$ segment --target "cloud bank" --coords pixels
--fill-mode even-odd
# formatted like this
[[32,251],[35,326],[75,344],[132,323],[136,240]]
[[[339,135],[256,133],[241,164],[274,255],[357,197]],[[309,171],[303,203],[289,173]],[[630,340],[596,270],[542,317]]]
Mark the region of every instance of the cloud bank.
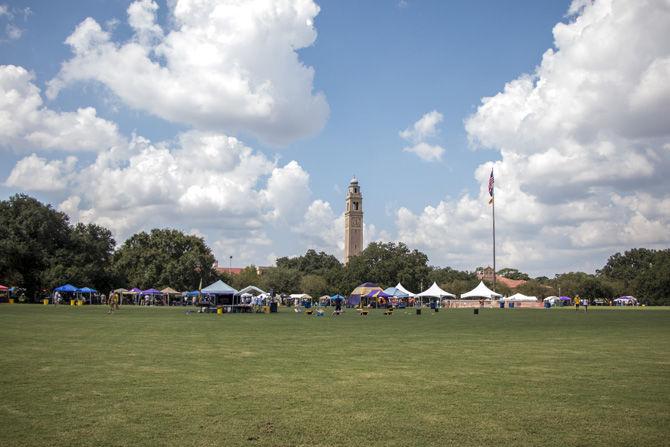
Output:
[[500,93],[483,99],[476,112],[465,120],[465,128],[473,146],[500,150],[501,160],[479,166],[474,174],[481,187],[478,195],[463,194],[459,199],[447,199],[416,214],[403,207],[397,214],[398,238],[426,248],[432,259],[470,268],[491,262],[491,211],[487,204],[487,180],[492,166],[495,170],[499,265],[519,266],[532,271],[570,268],[592,270],[614,251],[636,246],[665,247],[670,243],[670,183],[667,176],[670,163],[670,41],[666,36],[670,25],[670,9],[664,0],[623,1],[619,0],[573,1],[568,22],[557,24],[553,30],[555,48],[546,50],[534,73],[522,75],[506,84]]
[[64,87],[79,81],[96,81],[105,85],[127,105],[172,122],[185,124],[200,130],[231,134],[241,133],[254,136],[269,144],[282,145],[319,132],[330,114],[324,93],[313,91],[314,70],[300,62],[297,51],[315,44],[316,35],[313,22],[320,9],[312,0],[291,1],[287,0],[176,0],[169,3],[170,29],[163,29],[156,21],[158,6],[153,0],[137,0],[128,7],[128,23],[134,32],[132,38],[124,42],[115,42],[113,35],[92,18],[86,18],[66,40],[74,56],[64,63],[58,75],[49,82],[48,97],[54,99]]

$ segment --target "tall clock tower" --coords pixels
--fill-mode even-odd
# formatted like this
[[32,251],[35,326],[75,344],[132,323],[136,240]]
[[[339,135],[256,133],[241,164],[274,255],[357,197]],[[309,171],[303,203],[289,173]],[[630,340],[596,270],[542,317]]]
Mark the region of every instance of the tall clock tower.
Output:
[[348,264],[350,257],[360,254],[363,249],[363,219],[362,196],[358,182],[358,180],[354,177],[349,184],[348,191],[346,198],[345,219],[345,239],[344,262]]

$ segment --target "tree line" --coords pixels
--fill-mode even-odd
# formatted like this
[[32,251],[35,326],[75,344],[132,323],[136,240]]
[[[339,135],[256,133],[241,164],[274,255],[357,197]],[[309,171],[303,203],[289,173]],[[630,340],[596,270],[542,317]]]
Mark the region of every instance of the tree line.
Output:
[[[169,287],[179,290],[195,290],[220,278],[238,290],[250,284],[279,293],[305,292],[315,297],[337,293],[347,296],[361,282],[374,282],[383,287],[395,286],[399,282],[413,292],[427,289],[434,281],[443,289],[458,295],[474,288],[480,282],[474,272],[430,266],[427,255],[400,242],[374,242],[345,265],[331,254],[309,250],[302,256],[277,258],[275,267],[260,269],[250,265],[235,276],[215,269],[215,258],[203,238],[172,229],[156,229],[135,234],[118,247],[109,230],[96,224],[70,224],[68,216],[29,196],[19,194],[0,202],[0,283],[22,287],[29,298],[37,300],[57,286],[66,283],[91,287],[104,292],[120,287],[158,288]],[[534,278],[514,268],[500,269],[497,274],[512,279],[524,279],[525,283],[512,291],[498,281],[495,289],[506,296],[518,292],[542,298],[557,294],[607,299],[622,295],[635,295],[643,304],[670,305],[670,249],[656,250],[637,248],[612,255],[604,266],[593,274],[574,272]]]

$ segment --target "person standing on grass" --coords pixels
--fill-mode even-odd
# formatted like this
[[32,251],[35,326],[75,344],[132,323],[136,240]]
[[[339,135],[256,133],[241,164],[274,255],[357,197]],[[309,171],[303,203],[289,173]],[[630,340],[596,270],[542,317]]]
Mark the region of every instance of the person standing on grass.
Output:
[[586,313],[588,311],[589,299],[587,298],[583,300],[582,303],[584,307]]
[[116,310],[118,310],[118,303],[119,297],[117,293],[115,293],[110,297],[109,301],[109,305],[110,307],[108,313],[109,314],[113,313]]
[[580,303],[580,299],[579,295],[576,295],[574,299],[575,307],[576,310],[579,310]]

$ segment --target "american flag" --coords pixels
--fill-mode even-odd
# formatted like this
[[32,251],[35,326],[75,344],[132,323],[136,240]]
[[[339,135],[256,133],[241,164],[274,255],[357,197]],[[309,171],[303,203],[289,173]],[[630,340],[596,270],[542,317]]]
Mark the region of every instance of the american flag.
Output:
[[493,169],[492,169],[489,180],[488,186],[488,190],[491,197],[493,198],[494,194],[494,180]]

